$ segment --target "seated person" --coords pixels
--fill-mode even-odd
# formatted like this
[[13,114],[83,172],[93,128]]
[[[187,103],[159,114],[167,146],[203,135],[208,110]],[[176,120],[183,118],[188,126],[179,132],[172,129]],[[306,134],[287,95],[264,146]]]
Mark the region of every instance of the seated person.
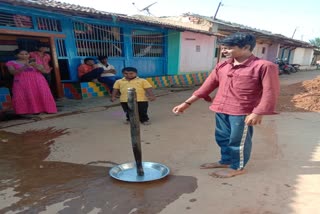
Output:
[[88,82],[92,81],[97,82],[97,80],[101,75],[104,71],[104,69],[99,67],[95,62],[93,58],[85,58],[84,61],[84,63],[79,66],[78,69],[78,75],[81,82]]
[[113,89],[113,86],[116,80],[120,79],[120,77],[118,77],[115,75],[116,73],[115,67],[110,64],[108,64],[108,57],[106,56],[99,56],[98,58],[99,62],[97,65],[101,68],[105,69],[104,70],[104,71],[98,79],[98,81],[104,83],[109,87],[110,91],[114,90]]

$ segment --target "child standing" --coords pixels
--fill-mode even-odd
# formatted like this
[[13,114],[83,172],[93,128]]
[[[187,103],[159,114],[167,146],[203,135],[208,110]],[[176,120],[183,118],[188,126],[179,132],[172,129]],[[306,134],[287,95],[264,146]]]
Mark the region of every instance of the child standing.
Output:
[[133,67],[126,67],[122,69],[123,78],[115,82],[113,87],[112,96],[111,100],[112,102],[116,100],[116,96],[120,93],[120,102],[123,109],[126,114],[126,122],[124,123],[129,123],[128,104],[128,88],[135,88],[136,91],[138,108],[140,122],[145,125],[149,125],[150,123],[148,115],[148,100],[152,101],[156,99],[156,98],[152,91],[152,87],[150,83],[146,80],[138,77],[137,74],[137,69]]

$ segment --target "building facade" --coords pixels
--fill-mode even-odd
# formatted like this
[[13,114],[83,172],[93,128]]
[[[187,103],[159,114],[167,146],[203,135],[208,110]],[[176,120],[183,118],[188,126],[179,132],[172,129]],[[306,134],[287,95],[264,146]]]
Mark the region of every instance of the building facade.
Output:
[[121,69],[129,65],[137,68],[140,76],[148,79],[154,87],[159,87],[175,85],[201,84],[213,66],[212,62],[204,60],[200,61],[205,55],[211,58],[215,38],[212,33],[204,30],[165,23],[155,20],[138,17],[131,17],[120,14],[114,14],[95,10],[91,8],[84,8],[80,6],[45,0],[34,1],[22,0],[8,0],[0,2],[0,57],[2,82],[6,82],[4,78],[6,74],[5,62],[14,59],[13,50],[22,48],[32,52],[39,43],[50,46],[51,63],[53,68],[52,75],[54,82],[52,86],[52,91],[56,97],[81,98],[96,96],[104,96],[108,94],[108,90],[104,84],[84,83],[78,83],[77,67],[82,63],[84,58],[90,57],[95,58],[99,56],[108,56],[110,62],[118,71],[117,75],[121,76]]

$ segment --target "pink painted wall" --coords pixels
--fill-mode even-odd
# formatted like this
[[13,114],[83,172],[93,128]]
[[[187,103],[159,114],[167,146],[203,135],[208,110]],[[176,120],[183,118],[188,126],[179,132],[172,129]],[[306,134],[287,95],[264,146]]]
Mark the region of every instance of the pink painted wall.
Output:
[[189,32],[182,32],[181,35],[181,40],[180,61],[179,72],[182,73],[194,72],[207,71],[211,71],[214,65],[215,41],[216,37],[207,35]]

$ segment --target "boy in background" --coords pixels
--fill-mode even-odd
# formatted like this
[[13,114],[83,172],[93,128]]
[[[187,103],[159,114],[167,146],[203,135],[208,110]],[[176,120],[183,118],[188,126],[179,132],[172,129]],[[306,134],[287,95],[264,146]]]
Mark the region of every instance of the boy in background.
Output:
[[108,62],[108,57],[106,56],[99,56],[98,58],[99,62],[97,65],[102,68],[104,69],[104,71],[98,79],[98,81],[106,84],[112,93],[113,87],[113,86],[116,80],[120,79],[120,78],[116,76],[116,71],[114,67],[114,66],[109,63]]
[[120,102],[123,109],[126,114],[126,119],[125,123],[127,124],[129,123],[128,104],[128,88],[135,88],[136,91],[138,108],[140,122],[145,125],[149,125],[150,123],[148,115],[148,100],[152,101],[156,99],[155,95],[153,93],[151,84],[146,80],[137,76],[137,69],[133,67],[126,67],[122,69],[123,78],[115,82],[113,88],[111,100],[112,102],[116,100],[116,96],[120,93]]

